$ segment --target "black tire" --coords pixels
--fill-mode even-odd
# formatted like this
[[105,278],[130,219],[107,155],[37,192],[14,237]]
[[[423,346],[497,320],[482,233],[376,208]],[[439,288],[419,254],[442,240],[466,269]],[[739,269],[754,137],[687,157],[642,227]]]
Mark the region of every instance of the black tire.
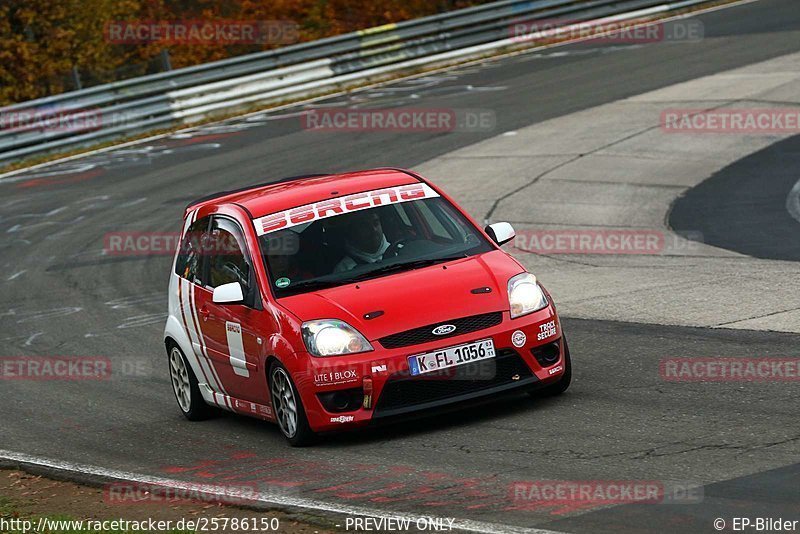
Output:
[[[292,447],[300,447],[312,444],[315,440],[316,436],[309,426],[302,400],[296,387],[289,373],[281,363],[275,360],[269,367],[269,385],[272,402],[279,429]],[[294,410],[294,417],[290,414]]]
[[168,363],[172,388],[180,410],[189,421],[199,421],[207,419],[213,415],[214,411],[204,400],[198,386],[198,382],[191,367],[182,351],[175,343],[169,345],[168,356]]
[[534,389],[528,392],[530,395],[537,398],[542,398],[556,396],[565,392],[569,387],[571,383],[572,372],[571,365],[571,358],[568,344],[565,335],[563,339],[565,345],[564,358],[564,372],[561,378],[556,382],[547,386]]

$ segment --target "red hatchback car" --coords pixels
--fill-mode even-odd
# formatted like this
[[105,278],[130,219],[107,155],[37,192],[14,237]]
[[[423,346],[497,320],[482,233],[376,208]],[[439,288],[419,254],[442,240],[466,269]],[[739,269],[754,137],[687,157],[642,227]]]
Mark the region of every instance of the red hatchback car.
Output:
[[190,421],[206,417],[215,407],[275,422],[292,445],[307,444],[317,433],[347,428],[515,390],[557,395],[567,389],[571,379],[570,355],[552,299],[539,282],[499,246],[515,238],[509,223],[496,223],[482,229],[441,190],[413,172],[394,168],[340,174],[297,177],[203,198],[187,206],[180,247],[175,257],[169,292],[169,313],[165,333],[171,380],[180,409]]

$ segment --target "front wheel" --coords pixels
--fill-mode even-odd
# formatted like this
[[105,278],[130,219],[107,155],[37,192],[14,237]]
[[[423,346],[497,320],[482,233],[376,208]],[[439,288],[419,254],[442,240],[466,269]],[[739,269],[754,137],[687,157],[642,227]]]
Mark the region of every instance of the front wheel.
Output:
[[275,361],[270,367],[269,375],[270,379],[270,386],[273,408],[280,430],[291,445],[297,447],[304,446],[312,443],[315,436],[309,425],[300,396],[288,372],[279,362]]
[[571,360],[569,348],[566,337],[563,337],[564,347],[564,359],[563,363],[564,367],[564,372],[558,381],[549,385],[529,391],[530,395],[537,398],[556,396],[565,392],[569,387],[571,383]]

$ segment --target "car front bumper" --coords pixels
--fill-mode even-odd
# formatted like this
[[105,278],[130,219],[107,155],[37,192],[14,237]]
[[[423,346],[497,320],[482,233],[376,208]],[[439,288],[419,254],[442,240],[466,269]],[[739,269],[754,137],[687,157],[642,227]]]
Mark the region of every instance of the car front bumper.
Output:
[[[544,309],[512,320],[508,311],[503,312],[502,321],[495,326],[477,331],[402,348],[388,349],[373,341],[374,351],[340,357],[318,358],[305,353],[298,354],[297,365],[292,374],[301,396],[311,428],[317,432],[342,430],[397,416],[426,412],[444,406],[521,389],[531,389],[557,382],[565,372],[563,334],[555,308],[550,304]],[[408,357],[485,339],[493,339],[496,357],[441,370],[433,373],[410,376]]]

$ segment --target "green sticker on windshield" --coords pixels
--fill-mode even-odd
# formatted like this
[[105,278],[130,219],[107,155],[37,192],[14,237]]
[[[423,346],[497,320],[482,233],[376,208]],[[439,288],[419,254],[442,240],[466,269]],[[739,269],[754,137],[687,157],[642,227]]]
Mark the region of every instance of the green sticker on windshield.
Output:
[[289,278],[283,277],[278,279],[275,282],[276,287],[283,289],[289,286],[291,282]]

